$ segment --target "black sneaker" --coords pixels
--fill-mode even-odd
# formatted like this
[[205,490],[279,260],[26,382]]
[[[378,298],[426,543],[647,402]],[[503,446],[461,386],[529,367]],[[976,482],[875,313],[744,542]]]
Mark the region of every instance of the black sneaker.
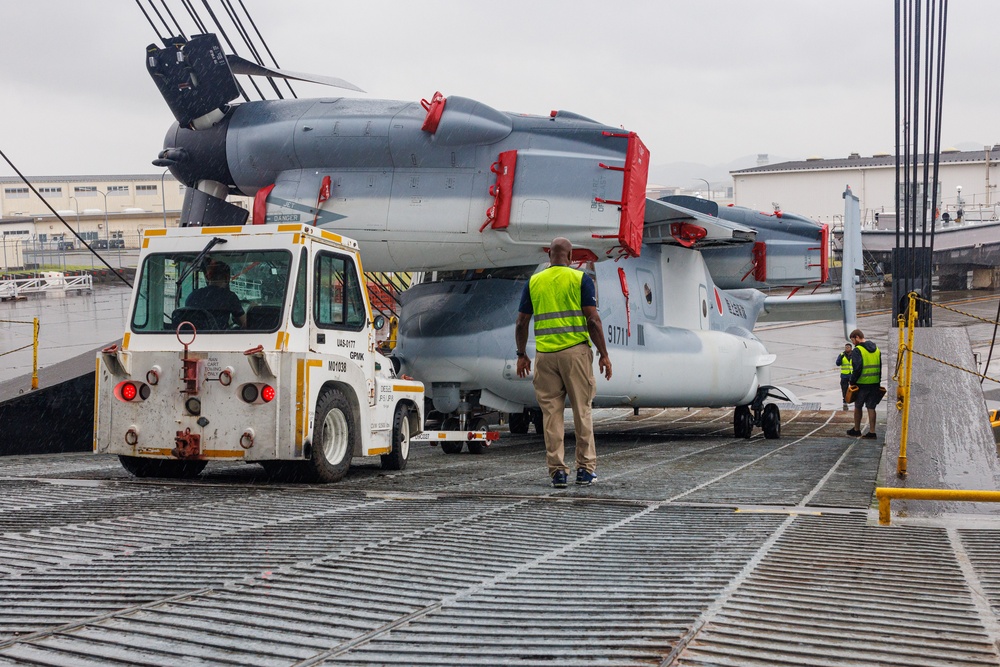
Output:
[[861,432],[858,430],[853,428],[849,430],[848,429],[847,434],[849,436],[856,437],[861,436]]
[[873,432],[869,431],[871,432],[869,432],[863,436],[862,435],[863,439],[869,439],[873,440],[877,439],[877,436],[875,432]]
[[553,488],[566,488],[568,484],[566,471],[559,470],[552,474],[551,483]]
[[592,473],[583,468],[579,468],[577,471],[576,482],[577,485],[590,485],[595,482],[597,477],[596,473]]

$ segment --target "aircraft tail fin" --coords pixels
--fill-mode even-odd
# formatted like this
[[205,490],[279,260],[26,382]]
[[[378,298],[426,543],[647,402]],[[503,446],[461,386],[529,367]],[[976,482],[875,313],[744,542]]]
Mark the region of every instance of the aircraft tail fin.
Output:
[[857,309],[856,286],[864,269],[863,262],[859,198],[854,195],[848,185],[843,195],[845,202],[845,209],[843,229],[843,248],[841,272],[841,294],[843,298],[844,308],[843,318],[845,341],[853,329],[857,328]]
[[848,187],[843,195],[845,202],[843,260],[841,270],[841,289],[839,293],[802,295],[768,296],[764,299],[763,311],[757,321],[797,321],[843,319],[845,341],[850,331],[856,328],[857,316],[856,287],[859,273],[863,270],[862,255],[859,200]]

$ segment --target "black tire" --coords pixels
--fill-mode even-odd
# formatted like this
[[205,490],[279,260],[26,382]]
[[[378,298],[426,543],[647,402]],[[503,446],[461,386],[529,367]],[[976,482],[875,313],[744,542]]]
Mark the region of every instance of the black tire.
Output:
[[336,389],[328,389],[321,394],[317,402],[315,418],[315,426],[312,443],[311,471],[316,481],[323,483],[337,482],[344,477],[349,469],[354,450],[356,429],[349,401],[341,391]]
[[761,419],[761,426],[766,439],[776,439],[780,438],[781,429],[780,410],[774,403],[765,405],[763,411]]
[[743,406],[736,406],[734,413],[734,437],[748,439],[752,436],[753,420],[749,406]]
[[540,409],[532,409],[530,412],[530,417],[536,434],[540,435],[544,435],[544,428],[543,415]]
[[[487,443],[481,440],[470,440],[466,442],[469,453],[475,455],[480,455],[484,453]],[[474,431],[484,432],[488,431],[489,424],[487,420],[481,417],[479,417],[472,420],[469,430]]]
[[520,413],[510,413],[508,423],[511,434],[527,434],[531,421],[529,417],[526,413],[522,412]]
[[[464,443],[461,441],[445,441],[440,443],[442,451],[447,454],[457,454],[461,452]],[[442,424],[441,430],[448,431],[457,431],[459,426],[459,420],[449,416]]]
[[389,453],[380,456],[381,468],[385,470],[394,470],[399,471],[405,469],[407,463],[410,446],[410,434],[409,411],[406,405],[401,404],[396,407],[392,424],[391,445],[392,449]]
[[197,477],[207,465],[207,461],[187,461],[163,459],[156,459],[119,455],[119,459],[122,466],[135,477],[144,478],[161,478],[188,479]]

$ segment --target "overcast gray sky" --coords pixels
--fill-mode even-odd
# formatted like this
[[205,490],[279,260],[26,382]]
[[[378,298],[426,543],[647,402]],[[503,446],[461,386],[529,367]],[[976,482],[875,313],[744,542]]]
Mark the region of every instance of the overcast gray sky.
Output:
[[[893,3],[889,0],[773,0],[525,1],[484,2],[464,0],[244,0],[282,68],[342,77],[367,90],[370,97],[409,100],[429,99],[434,92],[470,97],[505,111],[547,114],[552,108],[569,110],[637,132],[651,150],[653,165],[682,161],[714,165],[759,152],[789,159],[893,151]],[[28,175],[128,173],[157,173],[151,165],[172,118],[144,68],[144,47],[156,37],[133,0],[0,0],[0,148]],[[1000,96],[995,80],[999,48],[1000,2],[962,0],[950,4],[943,145],[970,148],[1000,141],[997,125]],[[295,83],[299,97],[340,95],[337,90]],[[6,164],[0,164],[1,175],[14,175]]]

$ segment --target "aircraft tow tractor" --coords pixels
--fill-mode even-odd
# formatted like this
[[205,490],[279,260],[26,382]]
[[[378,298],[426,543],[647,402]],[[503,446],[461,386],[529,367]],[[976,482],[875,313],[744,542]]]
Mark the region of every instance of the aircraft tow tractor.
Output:
[[211,460],[257,462],[275,477],[305,481],[334,482],[344,477],[354,456],[380,456],[383,469],[403,470],[412,440],[447,443],[456,438],[480,447],[498,436],[495,432],[423,434],[424,385],[406,376],[397,376],[390,361],[377,352],[376,333],[385,320],[372,312],[356,241],[306,224],[276,225],[196,227],[145,231],[127,325],[121,342],[97,353],[94,452],[117,454],[123,466],[137,477],[195,477]]

